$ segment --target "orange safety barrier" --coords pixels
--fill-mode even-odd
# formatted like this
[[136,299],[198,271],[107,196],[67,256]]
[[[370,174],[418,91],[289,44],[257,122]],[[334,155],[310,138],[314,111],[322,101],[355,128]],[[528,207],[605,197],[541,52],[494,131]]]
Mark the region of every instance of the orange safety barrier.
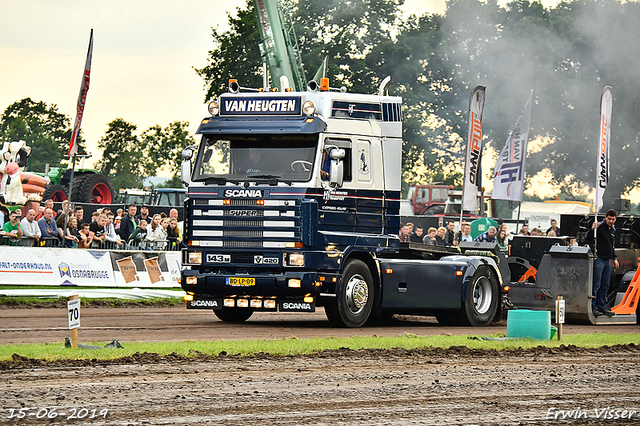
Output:
[[522,275],[518,281],[518,282],[522,282],[527,281],[531,277],[533,277],[534,281],[536,280],[536,276],[537,272],[536,268],[532,266]]
[[638,301],[640,298],[640,266],[639,266],[633,278],[626,291],[620,304],[612,308],[613,312],[620,315],[631,314],[636,314],[637,307]]

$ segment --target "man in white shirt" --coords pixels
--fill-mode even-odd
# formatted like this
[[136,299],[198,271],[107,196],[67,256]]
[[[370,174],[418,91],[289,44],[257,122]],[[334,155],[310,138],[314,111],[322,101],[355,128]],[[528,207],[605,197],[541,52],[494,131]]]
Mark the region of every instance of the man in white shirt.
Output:
[[465,222],[463,222],[461,226],[461,230],[458,235],[457,239],[458,243],[465,241],[466,242],[471,242],[474,240],[473,239],[470,235],[471,227],[469,223]]
[[113,222],[114,220],[114,216],[113,212],[107,212],[107,221],[105,227],[105,240],[110,242],[115,243],[119,246],[123,245],[119,235],[117,235]]
[[34,209],[28,210],[26,215],[21,221],[21,227],[23,231],[23,236],[29,238],[33,238],[37,242],[39,241],[42,235],[39,225],[35,219],[36,213]]

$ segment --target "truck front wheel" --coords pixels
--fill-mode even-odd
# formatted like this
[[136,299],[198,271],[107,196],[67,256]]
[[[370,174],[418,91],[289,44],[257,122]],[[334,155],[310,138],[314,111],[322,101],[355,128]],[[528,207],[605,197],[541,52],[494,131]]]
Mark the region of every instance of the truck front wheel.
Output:
[[464,316],[464,322],[473,326],[485,326],[491,323],[497,311],[500,301],[497,277],[493,271],[487,266],[480,266],[475,273],[468,285],[466,293],[466,299],[463,305],[462,313]]
[[252,315],[254,311],[249,308],[224,308],[221,310],[213,310],[215,316],[224,322],[235,323],[242,323],[249,319]]
[[352,260],[346,266],[342,275],[342,280],[337,292],[337,296],[332,303],[328,303],[325,307],[326,316],[333,325],[341,327],[349,327],[353,328],[360,327],[366,322],[371,313],[374,299],[373,290],[373,281],[371,273],[364,262],[357,260]]

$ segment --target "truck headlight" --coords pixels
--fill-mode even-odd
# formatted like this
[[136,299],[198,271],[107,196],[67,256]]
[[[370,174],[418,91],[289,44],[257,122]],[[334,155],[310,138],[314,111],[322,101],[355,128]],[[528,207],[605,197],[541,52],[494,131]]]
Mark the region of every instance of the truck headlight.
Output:
[[308,100],[304,102],[303,107],[303,111],[305,115],[310,116],[314,114],[316,110],[315,104],[312,101]]
[[186,276],[185,279],[186,284],[191,285],[195,285],[198,283],[198,279],[197,276]]
[[212,100],[208,105],[208,112],[213,116],[217,116],[219,112],[219,104],[217,100]]
[[292,266],[302,267],[305,265],[304,254],[302,253],[289,253],[287,259],[287,265]]
[[288,287],[293,288],[301,288],[301,280],[297,278],[292,278],[288,280]]
[[188,252],[187,263],[192,264],[202,264],[202,252],[196,251],[190,251],[192,252]]

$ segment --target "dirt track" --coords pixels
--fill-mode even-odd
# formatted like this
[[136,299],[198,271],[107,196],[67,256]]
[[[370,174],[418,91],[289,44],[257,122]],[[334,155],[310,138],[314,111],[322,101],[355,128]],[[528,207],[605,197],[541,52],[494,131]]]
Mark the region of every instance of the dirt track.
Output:
[[[456,424],[621,424],[623,419],[605,418],[632,414],[626,424],[640,424],[639,345],[583,350],[572,347],[501,352],[461,348],[405,350],[326,351],[313,356],[278,357],[186,356],[142,354],[115,361],[87,361],[48,363],[15,356],[12,361],[0,363],[0,424],[53,424],[166,425],[185,424],[248,425],[351,424],[355,425]],[[182,308],[144,309],[83,308],[81,339],[104,341],[117,337],[124,342],[134,340],[249,338],[305,337],[323,335],[397,335],[407,332],[422,335],[448,332],[479,335],[505,331],[504,325],[482,329],[453,329],[440,327],[431,319],[406,318],[388,325],[352,330],[331,329],[323,316],[258,315],[245,325],[230,326],[217,321],[210,312],[186,312]],[[2,309],[0,341],[57,341],[68,333],[64,316],[60,321],[56,310]],[[578,328],[570,332],[606,331],[637,332],[639,326]],[[35,417],[56,412],[56,419],[47,420]],[[68,418],[74,414],[86,416],[82,419]],[[25,418],[18,418],[22,407]]]
[[[225,356],[200,359],[143,355],[115,362],[89,362],[75,366],[44,366],[16,357],[9,370],[1,370],[0,393],[2,424],[50,424],[34,417],[47,411],[58,413],[52,424],[167,425],[184,424],[249,425],[350,424],[354,425],[391,424],[572,424],[615,425],[623,423],[621,419],[604,419],[601,410],[611,407],[604,415],[632,416],[625,424],[639,424],[640,392],[637,385],[639,347],[631,346],[602,350],[581,351],[571,348],[502,353],[454,348],[448,350],[328,351],[315,356],[238,358]],[[574,409],[572,417],[562,420],[545,420],[558,414]],[[88,416],[83,420],[67,419],[74,412]],[[24,419],[8,418],[17,414],[22,407],[26,408]]]
[[[221,322],[208,310],[186,310],[183,306],[158,308],[146,307],[108,308],[89,307],[81,309],[81,326],[79,337],[81,342],[107,342],[114,338],[124,341],[219,340],[252,339],[280,339],[294,336],[298,338],[325,337],[346,337],[362,335],[393,336],[409,333],[419,335],[455,334],[460,335],[489,335],[493,333],[506,333],[506,322],[489,327],[446,327],[439,325],[434,317],[400,317],[388,323],[380,323],[358,329],[338,329],[331,327],[321,308],[315,314],[271,313],[255,313],[246,324],[229,324]],[[26,309],[0,308],[0,343],[18,343],[63,342],[65,337],[69,336],[65,306],[60,308]],[[640,333],[640,326],[633,325],[615,326],[593,326],[565,325],[565,334],[588,333]]]

